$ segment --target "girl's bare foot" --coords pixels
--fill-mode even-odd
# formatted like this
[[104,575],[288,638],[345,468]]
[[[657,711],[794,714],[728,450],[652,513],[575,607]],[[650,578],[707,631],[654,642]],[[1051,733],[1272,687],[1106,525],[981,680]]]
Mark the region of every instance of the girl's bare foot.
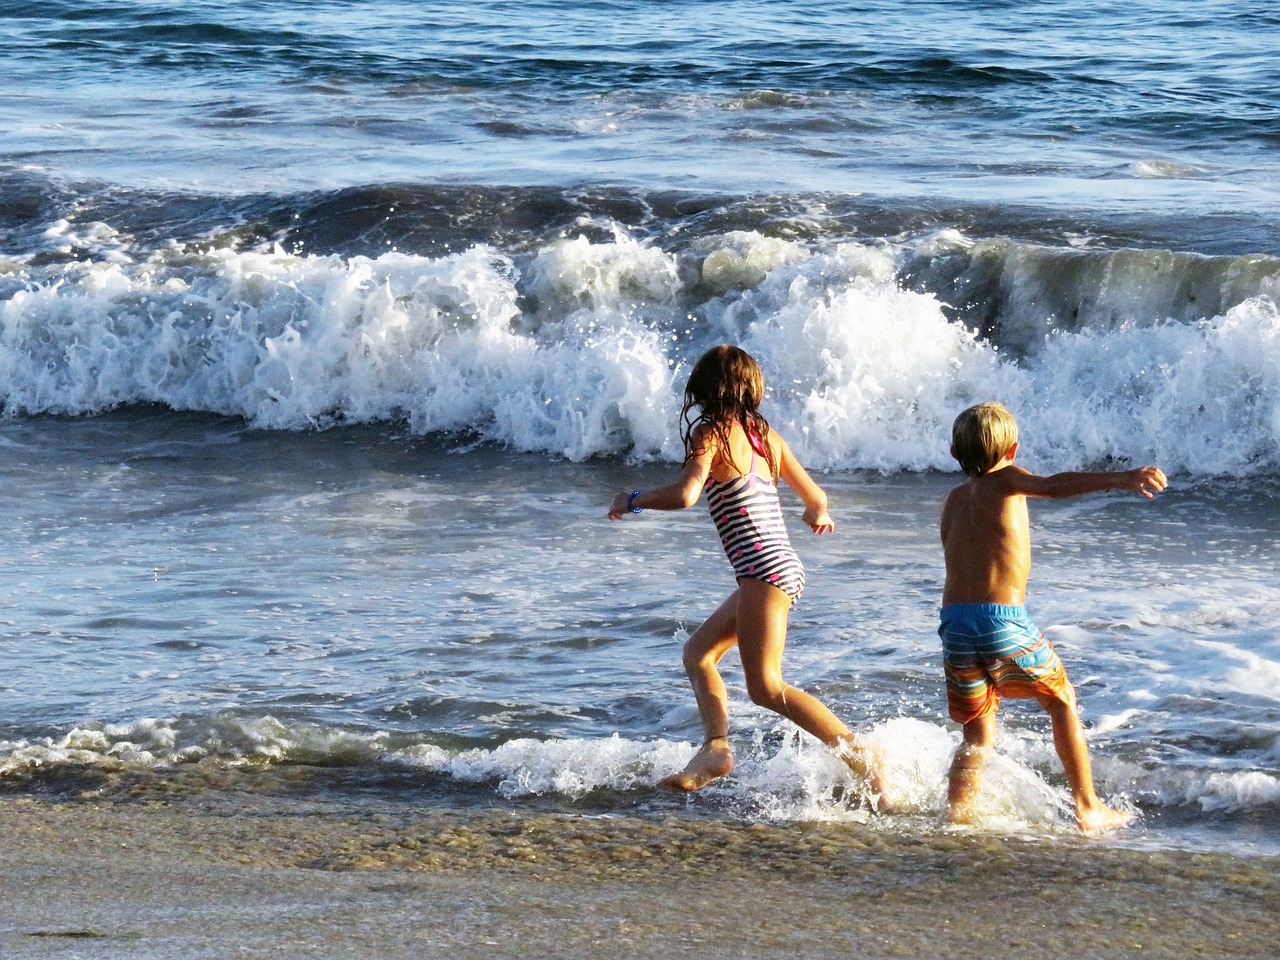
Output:
[[1123,826],[1132,820],[1132,815],[1126,812],[1110,808],[1099,803],[1096,807],[1086,811],[1077,810],[1077,826],[1083,832],[1090,833],[1113,829]]
[[699,750],[681,772],[662,778],[660,785],[683,791],[694,791],[727,774],[733,769],[734,759],[726,737],[713,737],[707,739]]
[[883,782],[876,769],[876,763],[869,749],[854,736],[841,742],[835,749],[837,755],[859,779],[864,780],[871,796],[871,802],[875,810],[882,813],[889,812],[892,807],[884,794]]

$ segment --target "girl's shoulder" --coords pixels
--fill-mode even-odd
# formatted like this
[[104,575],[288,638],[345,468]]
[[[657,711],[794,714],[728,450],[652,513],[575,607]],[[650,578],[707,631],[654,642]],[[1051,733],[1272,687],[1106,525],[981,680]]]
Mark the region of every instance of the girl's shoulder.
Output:
[[762,456],[767,452],[775,457],[779,456],[783,445],[780,435],[766,424],[760,423],[745,435],[752,449]]
[[715,425],[706,421],[702,421],[694,426],[689,435],[689,450],[694,454],[699,454],[708,451],[717,452],[721,443],[720,434]]

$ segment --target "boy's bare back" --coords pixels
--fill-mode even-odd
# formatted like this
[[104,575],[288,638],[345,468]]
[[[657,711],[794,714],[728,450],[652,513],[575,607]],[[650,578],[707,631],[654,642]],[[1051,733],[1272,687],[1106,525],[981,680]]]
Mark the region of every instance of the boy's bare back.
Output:
[[942,601],[943,605],[959,603],[993,603],[1011,605],[1023,605],[1030,566],[1029,518],[1025,495],[1013,491],[1005,476],[1015,468],[1007,467],[999,471],[968,479],[945,498],[941,520],[941,535],[944,553],[946,575]]
[[946,572],[942,604],[969,603],[1024,604],[1031,560],[1027,497],[1059,499],[1115,489],[1137,491],[1148,498],[1168,485],[1160,468],[1146,467],[1124,472],[1068,472],[1045,477],[1034,474],[1013,463],[1017,444],[988,473],[969,478],[946,497],[940,522]]

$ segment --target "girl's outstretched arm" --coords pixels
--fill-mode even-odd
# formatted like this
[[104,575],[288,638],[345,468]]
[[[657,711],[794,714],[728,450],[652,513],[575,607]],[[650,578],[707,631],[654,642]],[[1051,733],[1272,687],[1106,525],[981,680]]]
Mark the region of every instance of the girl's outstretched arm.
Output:
[[811,477],[795,457],[784,439],[774,432],[779,442],[781,455],[779,467],[780,476],[805,504],[803,520],[816,534],[832,533],[836,525],[827,512],[828,500],[824,491]]
[[695,505],[709,476],[715,450],[709,439],[705,438],[685,464],[679,479],[667,485],[637,492],[621,491],[614,496],[607,514],[611,520],[620,520],[635,508],[642,509],[673,510],[683,509]]

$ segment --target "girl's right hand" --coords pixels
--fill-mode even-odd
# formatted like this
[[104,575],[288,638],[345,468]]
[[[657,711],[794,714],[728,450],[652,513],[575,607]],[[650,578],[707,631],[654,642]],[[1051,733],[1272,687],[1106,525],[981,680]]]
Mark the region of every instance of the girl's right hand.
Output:
[[620,520],[630,512],[627,507],[628,491],[623,491],[616,494],[609,508],[608,515],[610,520]]

